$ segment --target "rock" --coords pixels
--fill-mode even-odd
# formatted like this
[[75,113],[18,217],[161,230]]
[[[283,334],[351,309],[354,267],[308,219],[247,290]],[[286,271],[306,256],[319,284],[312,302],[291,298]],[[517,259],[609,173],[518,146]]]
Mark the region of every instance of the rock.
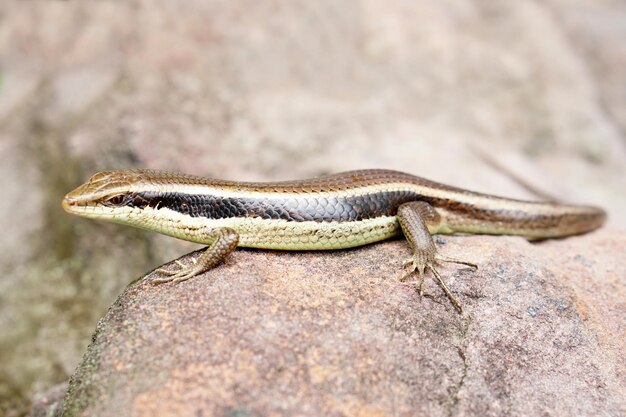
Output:
[[[410,252],[401,239],[351,250],[328,252],[295,252],[238,250],[223,264],[194,279],[178,284],[151,284],[151,273],[130,285],[100,321],[84,359],[73,376],[64,403],[64,416],[307,416],[590,415],[623,416],[625,376],[623,334],[626,266],[623,260],[626,233],[601,231],[583,236],[533,243],[517,237],[469,236],[438,237],[441,253],[478,262],[478,271],[446,264],[439,269],[465,309],[459,315],[432,279],[426,281],[426,294],[421,300],[412,284],[400,283],[402,261]],[[180,258],[187,264],[197,252]]]

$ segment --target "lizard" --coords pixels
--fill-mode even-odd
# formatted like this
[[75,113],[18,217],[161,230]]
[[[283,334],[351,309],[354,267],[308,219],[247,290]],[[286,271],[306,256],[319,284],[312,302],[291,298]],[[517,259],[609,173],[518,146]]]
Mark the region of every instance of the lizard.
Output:
[[67,212],[84,217],[106,220],[150,230],[180,239],[208,245],[207,249],[190,265],[186,266],[179,262],[176,269],[156,269],[162,277],[153,279],[157,283],[185,281],[216,266],[238,247],[245,247],[283,250],[334,250],[350,248],[377,242],[403,234],[413,254],[402,266],[409,266],[405,279],[417,272],[419,285],[419,295],[423,295],[424,273],[430,271],[457,310],[462,313],[462,308],[437,271],[436,265],[441,262],[451,262],[477,268],[474,263],[441,255],[438,251],[432,234],[479,234],[518,235],[532,240],[564,237],[588,232],[601,226],[607,217],[603,209],[591,206],[525,201],[469,191],[397,171],[378,169],[357,170],[310,179],[278,182],[244,182],[210,179],[191,175],[143,169],[100,171],[63,198],[62,206]]

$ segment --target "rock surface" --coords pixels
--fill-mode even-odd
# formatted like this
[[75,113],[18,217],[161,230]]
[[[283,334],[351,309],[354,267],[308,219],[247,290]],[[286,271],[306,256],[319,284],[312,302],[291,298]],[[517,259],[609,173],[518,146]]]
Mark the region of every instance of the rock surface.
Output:
[[[178,284],[152,285],[149,275],[129,286],[100,321],[89,349],[71,381],[64,405],[65,416],[308,416],[587,415],[620,416],[625,410],[624,324],[626,320],[623,253],[626,249],[626,233],[601,231],[589,235],[533,244],[517,237],[460,236],[437,238],[441,253],[479,262],[479,271],[446,265],[439,269],[465,309],[459,316],[433,280],[427,280],[426,296],[420,300],[412,284],[400,283],[402,261],[410,252],[401,239],[351,250],[322,253],[238,250],[222,265],[194,279]],[[190,263],[191,254],[180,259]]]

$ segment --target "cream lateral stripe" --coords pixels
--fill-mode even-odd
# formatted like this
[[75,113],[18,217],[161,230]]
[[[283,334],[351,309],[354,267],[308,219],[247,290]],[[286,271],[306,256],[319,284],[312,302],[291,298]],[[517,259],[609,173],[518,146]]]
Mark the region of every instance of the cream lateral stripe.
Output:
[[125,207],[121,208],[102,208],[98,210],[83,210],[90,216],[157,232],[181,239],[203,244],[213,243],[205,238],[206,230],[228,227],[233,229],[239,234],[240,240],[238,246],[273,249],[298,250],[322,250],[354,247],[387,239],[399,234],[399,226],[395,216],[380,216],[372,219],[344,222],[293,222],[282,219],[243,218],[239,217],[220,219],[209,219],[202,217],[193,217],[165,208],[157,210],[148,207],[143,209]]
[[225,198],[282,198],[284,199],[311,196],[329,198],[339,198],[366,195],[378,192],[401,191],[412,191],[419,192],[419,186],[406,183],[391,183],[362,186],[339,191],[290,192],[263,191],[239,189],[236,190],[225,187],[212,187],[208,185],[177,184],[167,185],[148,183],[143,183],[140,188],[132,189],[136,192],[169,192],[181,194],[196,195],[208,195]]

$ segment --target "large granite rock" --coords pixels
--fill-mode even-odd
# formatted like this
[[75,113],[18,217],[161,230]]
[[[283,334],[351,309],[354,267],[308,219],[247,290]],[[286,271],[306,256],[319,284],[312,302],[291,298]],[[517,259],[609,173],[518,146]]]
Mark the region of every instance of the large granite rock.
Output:
[[[447,265],[439,269],[466,310],[459,316],[435,282],[428,279],[425,298],[420,299],[412,285],[400,282],[402,260],[410,254],[405,242],[398,240],[346,251],[307,253],[237,250],[224,264],[196,278],[180,284],[152,284],[150,274],[129,286],[99,323],[90,346],[72,380],[64,404],[64,416],[310,416],[587,415],[622,416],[625,408],[624,293],[626,233],[602,231],[587,235],[533,244],[516,237],[466,236],[438,238],[441,253],[479,262],[479,271]],[[180,260],[190,263],[191,253]]]

